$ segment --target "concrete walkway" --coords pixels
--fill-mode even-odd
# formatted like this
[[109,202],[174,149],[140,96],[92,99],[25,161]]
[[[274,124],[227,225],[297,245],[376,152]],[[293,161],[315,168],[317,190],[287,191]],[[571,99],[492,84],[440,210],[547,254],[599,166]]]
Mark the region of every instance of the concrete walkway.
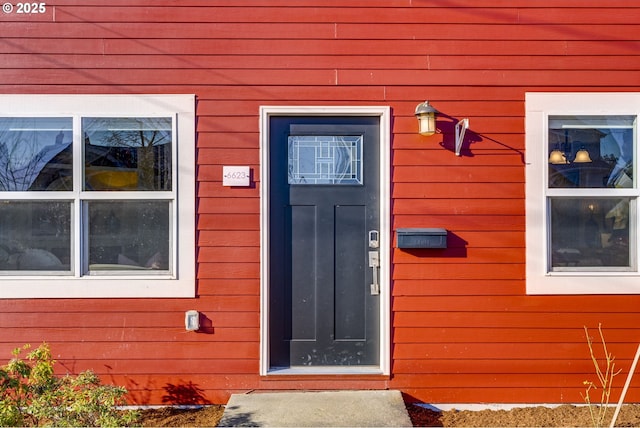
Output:
[[233,394],[228,402],[221,420],[217,426],[222,427],[372,427],[411,427],[412,424],[399,391],[381,390],[383,391],[353,391],[289,392]]

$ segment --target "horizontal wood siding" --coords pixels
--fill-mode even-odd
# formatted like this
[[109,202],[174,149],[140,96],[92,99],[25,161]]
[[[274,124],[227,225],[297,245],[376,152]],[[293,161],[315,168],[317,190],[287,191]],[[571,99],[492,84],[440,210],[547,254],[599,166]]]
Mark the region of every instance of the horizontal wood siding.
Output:
[[[640,6],[633,0],[464,0],[451,3],[403,0],[114,0],[81,5],[71,0],[52,0],[43,15],[0,14],[0,91],[4,93],[193,93],[197,95],[197,299],[0,300],[0,356],[10,357],[10,350],[25,343],[49,342],[62,372],[93,369],[105,379],[128,387],[134,404],[160,404],[170,396],[171,385],[191,386],[209,401],[223,403],[231,393],[251,390],[399,388],[409,399],[433,403],[545,403],[580,402],[584,379],[595,380],[583,329],[586,324],[593,335],[602,322],[610,350],[622,372],[615,382],[613,396],[617,397],[640,336],[638,325],[639,296],[525,296],[524,96],[526,91],[637,91],[640,86]],[[448,249],[404,251],[393,247],[392,310],[392,376],[259,377],[260,323],[260,166],[258,112],[260,105],[380,105],[392,108],[392,227],[444,227],[450,232]],[[439,120],[440,134],[427,138],[416,135],[415,105],[427,99],[444,114]],[[249,188],[222,187],[222,165],[250,165],[255,185]],[[455,122],[466,116],[471,121],[460,158],[453,154]],[[184,310],[199,309],[205,318],[201,334],[184,332]],[[626,400],[640,401],[640,380],[634,380]]]

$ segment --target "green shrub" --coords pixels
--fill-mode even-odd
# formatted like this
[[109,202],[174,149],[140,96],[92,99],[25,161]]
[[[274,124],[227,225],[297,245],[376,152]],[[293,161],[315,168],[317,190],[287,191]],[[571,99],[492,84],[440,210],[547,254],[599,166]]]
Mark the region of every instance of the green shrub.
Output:
[[58,377],[54,375],[54,363],[48,345],[44,343],[30,352],[22,360],[19,355],[31,347],[26,345],[13,351],[14,356],[8,363],[0,368],[0,426],[128,426],[136,422],[138,416],[137,412],[120,410],[119,406],[126,404],[125,397],[127,390],[120,386],[102,385],[98,376],[89,370],[75,376],[69,375]]

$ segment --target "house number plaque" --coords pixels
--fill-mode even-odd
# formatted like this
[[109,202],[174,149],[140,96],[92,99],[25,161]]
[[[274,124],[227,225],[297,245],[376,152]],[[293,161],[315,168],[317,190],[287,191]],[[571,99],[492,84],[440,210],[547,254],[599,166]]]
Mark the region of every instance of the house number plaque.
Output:
[[223,166],[223,186],[240,186],[245,187],[250,186],[250,167],[246,166]]

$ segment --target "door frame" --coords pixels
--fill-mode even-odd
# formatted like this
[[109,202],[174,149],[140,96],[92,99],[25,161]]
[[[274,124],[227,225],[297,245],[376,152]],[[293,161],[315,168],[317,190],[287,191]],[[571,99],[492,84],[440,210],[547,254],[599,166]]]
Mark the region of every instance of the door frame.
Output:
[[[391,363],[390,339],[391,335],[390,312],[391,233],[390,222],[390,157],[391,153],[390,128],[390,106],[260,106],[260,248],[260,375],[280,374],[374,374],[389,375]],[[269,181],[270,173],[269,150],[269,131],[270,119],[274,116],[361,116],[378,117],[380,126],[379,144],[380,156],[380,271],[380,308],[379,321],[380,365],[375,367],[314,367],[283,370],[271,370],[269,358],[269,267],[270,263],[269,244]]]

